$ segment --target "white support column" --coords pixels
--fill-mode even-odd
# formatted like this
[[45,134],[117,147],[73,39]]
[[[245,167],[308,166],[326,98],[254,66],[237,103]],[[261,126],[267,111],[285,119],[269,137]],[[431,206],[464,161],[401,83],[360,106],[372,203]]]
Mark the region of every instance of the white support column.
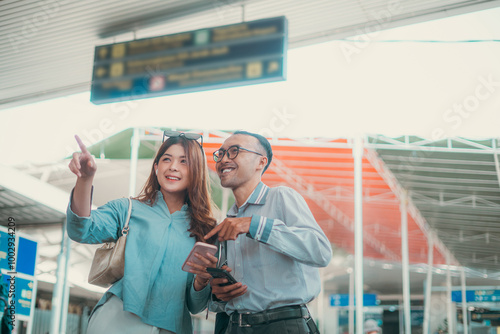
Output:
[[454,326],[453,312],[452,297],[451,298],[452,291],[451,280],[450,259],[448,253],[446,257],[447,266],[446,287],[446,292],[447,303],[446,301],[447,309],[447,310],[448,333],[453,334],[455,333]]
[[402,310],[404,306],[403,307],[403,302],[401,299],[398,301],[399,325],[399,333],[404,333],[404,311]]
[[61,281],[63,266],[63,255],[61,252],[58,256],[57,263],[56,278],[56,282],[53,288],[53,292],[51,308],[51,315],[50,334],[57,334],[60,326],[60,320],[62,292],[62,287],[63,285]]
[[402,262],[403,294],[403,298],[404,322],[405,334],[411,334],[411,320],[410,297],[409,263],[408,235],[408,217],[407,210],[408,196],[406,191],[403,191],[401,198],[400,211],[401,209],[401,240]]
[[65,285],[63,289],[63,298],[61,312],[61,317],[59,333],[62,334],[66,334],[67,326],[67,320],[69,303],[69,299],[70,289],[68,285]]
[[362,166],[363,148],[362,137],[358,135],[355,139],[353,151],[354,161],[354,197],[355,201],[354,205],[355,225],[354,233],[355,243],[355,268],[354,272],[355,276],[356,316],[356,334],[363,334],[364,328],[363,295],[364,293],[363,288],[364,284],[363,279],[363,239],[362,198]]
[[428,239],[428,259],[427,276],[425,288],[424,312],[423,334],[429,334],[430,328],[430,312],[431,304],[432,282],[432,278],[433,272],[432,274],[433,263],[434,241],[434,234],[431,232]]
[[64,275],[65,263],[64,259],[66,251],[65,244],[66,227],[66,223],[62,223],[62,236],[60,253],[59,253],[57,261],[56,278],[56,282],[53,289],[51,316],[50,334],[59,334],[59,331],[61,320],[62,301],[64,282],[65,278]]
[[322,269],[320,273],[321,275],[321,290],[317,298],[318,301],[317,306],[318,307],[317,314],[318,314],[317,319],[317,323],[319,324],[318,328],[321,334],[325,332],[324,311],[324,307],[325,301],[324,303],[325,295],[324,291],[325,287],[325,281],[324,283],[325,276],[323,271]]
[[467,316],[468,314],[467,310],[466,289],[466,280],[464,267],[461,267],[461,273],[462,303],[462,311],[463,327],[464,329],[463,334],[468,334],[468,320]]
[[[332,317],[330,318],[334,320],[330,323],[331,325],[331,327],[329,327],[329,331],[330,329],[332,333],[339,333],[339,308],[337,307],[333,307],[331,312],[332,316]],[[323,332],[319,332],[322,333],[326,333],[323,328]]]
[[[467,311],[468,317],[468,319],[472,319],[472,311],[468,309]],[[471,331],[472,333],[472,330],[470,326],[470,323],[468,323],[468,328],[467,326],[468,331]]]
[[131,140],[131,154],[130,165],[129,188],[129,196],[135,196],[136,190],[137,169],[138,159],[138,155],[140,144],[140,134],[138,128],[133,128],[133,134]]
[[[26,333],[28,334],[32,334],[33,332],[34,312],[35,312],[35,303],[32,302],[31,305],[31,309],[30,314],[32,314],[33,316],[32,321],[29,321],[27,327]],[[38,285],[38,280],[34,279],[33,291],[37,291]],[[18,326],[17,328],[19,328]]]
[[349,334],[354,334],[354,313],[355,309],[354,304],[354,283],[355,285],[354,278],[354,273],[352,268],[348,268],[349,276],[349,311],[348,318],[349,330]]
[[71,249],[71,241],[67,235],[68,234],[63,235],[65,247],[65,253],[64,276],[64,281],[62,291],[62,299],[61,297],[62,303],[60,321],[59,333],[64,334],[66,333],[69,301],[69,296],[70,292],[68,282],[68,278],[69,264]]

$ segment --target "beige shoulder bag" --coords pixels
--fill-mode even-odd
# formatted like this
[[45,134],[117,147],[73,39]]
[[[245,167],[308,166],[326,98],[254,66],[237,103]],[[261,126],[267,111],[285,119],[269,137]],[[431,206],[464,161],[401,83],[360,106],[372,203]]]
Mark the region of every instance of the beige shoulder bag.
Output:
[[122,278],[124,274],[125,252],[126,241],[129,228],[129,224],[132,207],[132,202],[131,198],[128,198],[129,202],[128,215],[124,226],[122,230],[122,234],[116,242],[105,243],[104,245],[96,250],[92,263],[88,278],[88,283],[106,288]]

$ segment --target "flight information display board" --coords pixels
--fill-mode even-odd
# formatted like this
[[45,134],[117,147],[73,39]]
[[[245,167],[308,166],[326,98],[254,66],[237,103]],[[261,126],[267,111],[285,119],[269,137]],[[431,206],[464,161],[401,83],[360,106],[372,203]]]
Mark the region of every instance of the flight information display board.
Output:
[[163,36],[107,45],[97,46],[95,50],[91,96],[91,101],[96,104],[175,94],[285,80],[286,76],[287,22],[285,17],[272,18]]

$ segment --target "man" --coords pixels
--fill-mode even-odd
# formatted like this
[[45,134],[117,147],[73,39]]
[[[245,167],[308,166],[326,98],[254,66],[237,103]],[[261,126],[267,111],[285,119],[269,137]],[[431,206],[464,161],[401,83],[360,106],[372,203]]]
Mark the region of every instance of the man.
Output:
[[261,182],[262,175],[271,163],[272,157],[271,147],[266,138],[257,134],[243,131],[238,131],[224,141],[223,145],[214,154],[216,169],[223,187],[232,189],[236,202],[230,209],[225,220],[205,236],[206,239],[218,233],[218,240],[227,247],[220,253],[227,263],[227,269],[239,283],[225,286],[218,286],[228,280],[212,279],[212,292],[221,302],[220,306],[230,317],[226,333],[236,334],[259,333],[319,333],[305,305],[319,294],[321,285],[318,268],[327,266],[332,254],[330,242],[317,224],[304,199],[293,189],[286,187],[270,188]]

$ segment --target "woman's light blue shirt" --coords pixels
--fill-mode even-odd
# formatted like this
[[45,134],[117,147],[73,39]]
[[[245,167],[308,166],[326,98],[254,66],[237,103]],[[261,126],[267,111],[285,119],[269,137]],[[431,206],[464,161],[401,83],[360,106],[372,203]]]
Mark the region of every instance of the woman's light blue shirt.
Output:
[[[124,310],[138,315],[145,323],[177,333],[192,333],[191,313],[201,312],[206,306],[210,295],[210,288],[206,288],[198,292],[193,289],[193,274],[182,271],[181,268],[195,242],[195,238],[189,236],[189,217],[186,205],[171,215],[160,191],[153,207],[136,200],[132,200],[132,209],[125,253],[125,269],[124,277],[109,288],[95,308],[103,305],[112,293],[123,300]],[[117,240],[126,221],[128,209],[128,199],[124,198],[111,201],[91,212],[90,217],[80,217],[71,211],[71,199],[67,211],[67,229],[69,237],[73,240],[81,243],[96,244]]]

